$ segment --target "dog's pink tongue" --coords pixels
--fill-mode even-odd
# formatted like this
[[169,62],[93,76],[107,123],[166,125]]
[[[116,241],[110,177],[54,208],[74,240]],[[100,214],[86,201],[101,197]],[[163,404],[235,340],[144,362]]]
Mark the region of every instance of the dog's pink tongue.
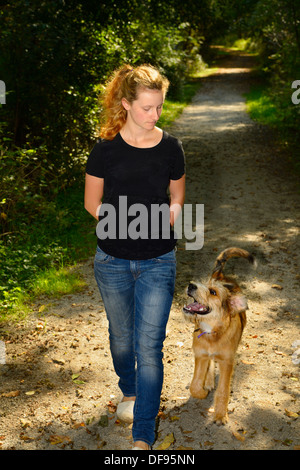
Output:
[[188,308],[192,311],[198,312],[203,306],[197,302],[195,302],[193,303],[188,305]]

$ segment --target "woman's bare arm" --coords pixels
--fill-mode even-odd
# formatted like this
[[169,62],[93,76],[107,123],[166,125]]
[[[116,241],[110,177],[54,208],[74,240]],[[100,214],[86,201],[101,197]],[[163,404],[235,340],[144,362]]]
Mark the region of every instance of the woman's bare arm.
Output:
[[170,222],[171,226],[173,226],[183,206],[185,197],[185,174],[180,179],[176,180],[170,180],[170,187],[169,185],[170,193]]
[[104,182],[104,178],[100,178],[87,174],[86,173],[85,184],[84,207],[92,216],[98,220],[99,210],[100,212],[101,201],[103,196]]

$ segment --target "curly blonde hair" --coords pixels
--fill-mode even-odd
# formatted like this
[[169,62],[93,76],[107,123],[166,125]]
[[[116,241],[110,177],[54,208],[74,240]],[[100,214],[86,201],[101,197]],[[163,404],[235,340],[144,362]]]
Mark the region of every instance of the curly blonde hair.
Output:
[[107,84],[101,100],[103,108],[102,117],[102,123],[99,135],[106,140],[113,140],[117,133],[121,130],[125,123],[127,118],[127,112],[123,106],[122,99],[124,98],[130,103],[137,99],[138,91],[143,88],[147,89],[163,91],[164,95],[167,92],[169,85],[168,79],[162,75],[156,68],[150,65],[143,65],[133,68],[129,63],[114,71],[114,72]]

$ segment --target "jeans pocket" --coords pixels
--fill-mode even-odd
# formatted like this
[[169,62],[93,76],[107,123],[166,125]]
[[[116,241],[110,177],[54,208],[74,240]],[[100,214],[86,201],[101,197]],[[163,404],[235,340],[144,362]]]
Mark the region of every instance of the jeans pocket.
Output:
[[115,258],[111,257],[113,256],[107,254],[98,247],[97,248],[94,261],[96,262],[94,263],[104,264],[108,263]]

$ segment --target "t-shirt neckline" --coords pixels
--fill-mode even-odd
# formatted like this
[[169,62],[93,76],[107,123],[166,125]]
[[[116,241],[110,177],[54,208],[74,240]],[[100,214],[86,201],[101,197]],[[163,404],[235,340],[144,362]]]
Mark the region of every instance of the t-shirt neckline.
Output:
[[135,150],[140,151],[151,150],[155,149],[162,144],[162,143],[165,138],[166,134],[164,130],[162,130],[162,136],[160,141],[155,145],[151,147],[136,147],[129,144],[125,141],[119,131],[117,135],[120,141],[128,147]]

